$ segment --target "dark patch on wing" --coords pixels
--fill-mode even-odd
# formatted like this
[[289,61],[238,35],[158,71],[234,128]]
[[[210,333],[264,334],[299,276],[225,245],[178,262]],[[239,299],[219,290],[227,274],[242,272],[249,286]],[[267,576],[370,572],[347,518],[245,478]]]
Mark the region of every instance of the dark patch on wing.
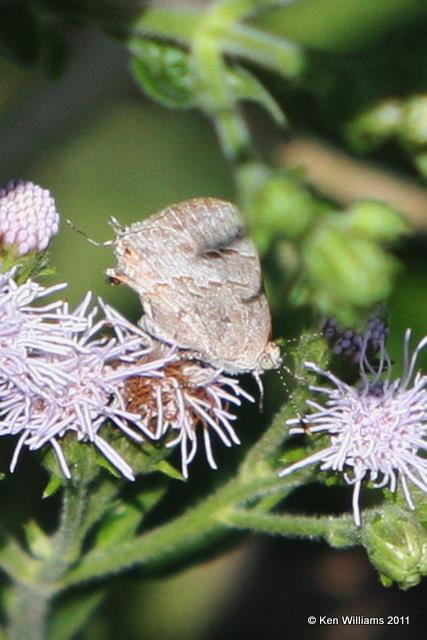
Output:
[[234,234],[231,234],[227,239],[227,243],[223,242],[216,244],[211,244],[204,247],[200,247],[199,251],[199,255],[203,257],[219,257],[223,254],[227,255],[227,252],[236,253],[232,248],[233,243],[246,237],[247,234],[245,229],[243,226],[239,226],[236,230]]
[[253,295],[247,298],[243,298],[240,300],[244,303],[248,304],[259,299],[265,295],[264,287],[264,283],[262,281],[257,292]]

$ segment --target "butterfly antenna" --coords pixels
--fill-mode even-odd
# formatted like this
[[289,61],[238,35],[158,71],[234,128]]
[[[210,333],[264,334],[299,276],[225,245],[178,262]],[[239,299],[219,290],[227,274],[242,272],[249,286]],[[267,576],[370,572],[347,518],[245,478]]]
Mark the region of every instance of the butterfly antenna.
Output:
[[83,231],[76,226],[71,220],[67,219],[66,218],[66,222],[68,226],[86,239],[86,241],[95,246],[100,247],[105,247],[112,246],[113,242],[112,240],[101,242],[99,242],[91,238]]
[[[283,375],[283,371],[278,368],[277,373],[281,381],[284,388],[288,395],[288,399],[291,406],[296,415],[300,422],[301,427],[308,433],[309,431],[308,423],[299,410],[295,402],[293,394],[288,384]],[[290,370],[287,366],[282,365],[282,369],[283,369],[290,375],[296,379],[295,373]]]
[[109,223],[116,235],[118,235],[123,232],[124,228],[123,226],[118,219],[114,216],[110,216]]

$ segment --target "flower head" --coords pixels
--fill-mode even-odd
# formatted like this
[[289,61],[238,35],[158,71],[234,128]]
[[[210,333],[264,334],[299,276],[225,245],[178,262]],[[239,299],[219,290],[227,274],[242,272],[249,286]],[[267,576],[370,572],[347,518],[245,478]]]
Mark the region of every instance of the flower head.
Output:
[[[375,373],[366,360],[361,367],[362,385],[359,389],[351,386],[309,361],[306,366],[332,383],[333,387],[313,386],[311,390],[327,397],[325,404],[311,400],[307,402],[313,411],[304,418],[305,427],[297,426],[290,430],[290,434],[305,433],[322,433],[328,435],[329,443],[325,448],[288,467],[281,472],[281,477],[309,465],[319,463],[321,471],[333,471],[342,473],[345,481],[353,486],[353,507],[354,519],[357,526],[361,524],[359,497],[363,479],[371,480],[375,487],[388,487],[392,492],[396,491],[399,479],[408,507],[415,509],[409,491],[410,482],[427,493],[427,459],[423,456],[427,448],[427,376],[414,372],[418,354],[427,345],[427,336],[420,342],[411,357],[409,353],[410,330],[407,330],[404,343],[404,371],[401,378],[392,380],[389,374],[389,361],[385,353],[382,357],[380,371]],[[385,361],[388,374],[386,379],[380,377]],[[291,425],[301,425],[301,418],[288,421]]]
[[[133,440],[142,441],[142,432],[150,435],[139,416],[127,411],[122,393],[123,382],[130,376],[137,374],[142,377],[161,375],[160,370],[168,360],[168,356],[141,363],[140,359],[152,349],[152,341],[148,336],[107,306],[103,305],[104,317],[98,319],[98,309],[91,306],[91,294],[87,295],[77,309],[70,311],[66,302],[59,301],[40,307],[30,304],[61,287],[46,289],[30,281],[18,286],[9,274],[0,276],[0,435],[15,435],[20,437],[10,466],[13,472],[23,446],[35,451],[48,442],[55,449],[65,477],[69,477],[70,473],[58,441],[67,432],[74,432],[78,440],[92,442],[124,476],[133,479],[132,469],[100,435],[100,429],[108,420]],[[103,336],[99,333],[109,326],[113,335]]]
[[172,436],[166,446],[180,445],[184,476],[197,451],[198,432],[202,431],[208,460],[211,467],[216,468],[210,442],[210,432],[214,430],[226,446],[240,442],[230,423],[236,418],[228,410],[228,404],[240,405],[242,398],[253,400],[235,381],[191,360],[181,352],[156,341],[100,300],[100,308],[91,305],[91,295],[87,294],[82,303],[71,312],[66,302],[58,301],[41,307],[33,304],[65,285],[44,288],[30,280],[18,286],[10,273],[0,275],[0,435],[17,435],[18,441],[11,463],[11,471],[15,468],[23,446],[36,451],[48,443],[54,448],[65,476],[70,478],[70,472],[60,445],[61,438],[71,431],[80,442],[92,442],[107,459],[128,479],[133,479],[133,470],[100,434],[107,422],[135,442]]
[[[241,398],[251,401],[255,400],[238,385],[237,381],[187,357],[180,353],[177,358],[164,365],[162,375],[153,380],[138,375],[127,379],[124,389],[128,410],[139,415],[156,439],[169,436],[168,447],[180,446],[183,477],[188,477],[188,466],[196,455],[198,444],[198,434],[202,433],[208,463],[213,469],[217,468],[212,451],[210,435],[213,431],[227,447],[241,443],[231,424],[237,417],[228,411],[229,405],[241,405]],[[153,358],[150,353],[145,359]]]
[[49,191],[28,181],[20,180],[14,180],[0,188],[0,244],[4,246],[14,246],[18,256],[22,256],[32,251],[40,252],[46,249],[52,237],[58,232],[59,224],[59,217],[54,200]]

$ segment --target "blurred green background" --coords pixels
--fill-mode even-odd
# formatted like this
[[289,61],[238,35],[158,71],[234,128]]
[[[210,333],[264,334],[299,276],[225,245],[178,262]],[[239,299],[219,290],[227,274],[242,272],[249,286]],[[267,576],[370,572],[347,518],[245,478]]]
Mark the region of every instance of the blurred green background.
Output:
[[[56,81],[47,81],[37,70],[20,68],[4,58],[0,60],[0,182],[22,176],[52,190],[62,217],[62,228],[52,247],[52,261],[57,273],[50,280],[69,282],[67,297],[75,304],[89,288],[135,320],[139,315],[139,303],[132,291],[107,285],[103,273],[114,261],[111,248],[95,248],[64,223],[67,218],[96,241],[110,240],[114,234],[107,221],[112,214],[125,226],[171,203],[195,196],[234,197],[230,170],[218,147],[211,124],[196,111],[181,113],[167,111],[144,98],[131,79],[125,49],[94,29],[75,25],[70,32],[72,47],[66,72]],[[382,590],[363,552],[336,553],[321,546],[262,539],[246,542],[222,556],[176,575],[141,577],[137,574],[113,581],[111,597],[83,634],[84,639],[170,640],[258,638],[311,637],[338,639],[338,629],[307,630],[305,614],[414,615],[414,621],[404,634],[408,638],[417,638],[423,627],[418,608],[425,592],[421,586],[404,595],[396,589]],[[414,0],[357,0],[302,0],[283,10],[280,19],[262,19],[265,28],[326,52],[359,51],[398,29],[427,26],[427,2]],[[403,265],[390,306],[392,356],[399,365],[403,330],[410,325],[418,338],[424,335],[427,322],[426,241],[422,229],[399,250]],[[392,638],[395,628],[339,628],[340,638]],[[275,300],[277,336],[291,333],[293,311],[281,300]],[[280,131],[263,134],[267,125],[256,111],[250,114],[266,145],[278,152],[285,139]],[[307,121],[304,127],[316,136],[325,134]],[[399,160],[394,152],[389,162],[399,172]],[[409,172],[403,162],[402,174]],[[343,505],[350,494],[344,492]],[[418,63],[426,68],[426,59]]]

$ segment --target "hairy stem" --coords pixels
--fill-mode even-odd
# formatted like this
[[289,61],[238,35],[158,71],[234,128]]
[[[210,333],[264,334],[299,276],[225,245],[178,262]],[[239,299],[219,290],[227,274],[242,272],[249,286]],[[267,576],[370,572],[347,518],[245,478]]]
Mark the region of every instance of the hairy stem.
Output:
[[86,503],[86,485],[81,482],[80,486],[69,485],[65,488],[62,504],[62,510],[59,527],[52,540],[49,555],[39,561],[38,570],[34,572],[31,583],[27,578],[26,584],[19,582],[15,583],[12,596],[12,603],[9,611],[8,640],[42,640],[46,638],[46,631],[51,602],[56,590],[54,586],[67,569],[79,556],[82,536],[82,525]]
[[31,586],[19,584],[15,586],[13,594],[13,604],[10,611],[9,625],[7,638],[10,640],[45,640],[46,636],[46,626],[51,597],[51,593],[43,591],[39,582]]
[[225,515],[224,522],[230,526],[241,529],[250,529],[256,532],[266,533],[272,535],[310,539],[339,540],[339,543],[335,542],[335,546],[352,546],[359,543],[359,537],[351,517],[347,516],[341,518],[327,517],[314,517],[290,514],[284,515],[261,514],[254,511],[236,510]]
[[232,506],[256,497],[278,492],[284,494],[288,492],[287,485],[272,473],[266,478],[254,478],[250,484],[242,484],[238,478],[234,478],[214,494],[175,519],[148,532],[107,549],[94,550],[88,553],[79,566],[70,572],[57,587],[64,588],[78,583],[121,571],[135,565],[146,565],[154,563],[163,563],[177,557],[189,554],[197,548],[202,547],[224,535],[226,531],[221,521],[222,513]]

